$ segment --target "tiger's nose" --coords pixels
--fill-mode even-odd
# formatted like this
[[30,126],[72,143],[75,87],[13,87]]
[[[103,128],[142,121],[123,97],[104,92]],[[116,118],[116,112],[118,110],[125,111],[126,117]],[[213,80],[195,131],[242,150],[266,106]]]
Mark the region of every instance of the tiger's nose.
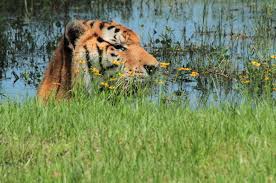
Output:
[[144,65],[144,67],[146,71],[149,75],[151,75],[155,73],[158,67],[157,65]]

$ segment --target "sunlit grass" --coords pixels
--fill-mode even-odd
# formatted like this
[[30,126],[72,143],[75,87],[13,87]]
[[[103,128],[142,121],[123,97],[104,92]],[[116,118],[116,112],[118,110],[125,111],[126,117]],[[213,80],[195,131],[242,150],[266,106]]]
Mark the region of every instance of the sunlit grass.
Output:
[[142,98],[117,96],[118,100],[114,103],[108,100],[106,94],[102,93],[93,97],[79,96],[69,101],[59,102],[50,102],[46,105],[38,103],[32,100],[23,104],[7,103],[0,105],[0,119],[1,123],[0,130],[0,182],[9,182],[63,181],[72,182],[159,182],[212,182],[216,181],[231,182],[264,182],[275,179],[275,141],[276,135],[275,126],[276,112],[275,105],[270,102],[261,102],[257,104],[245,104],[238,107],[223,104],[219,107],[211,107],[194,110],[176,103],[169,105],[152,103]]
[[[276,111],[275,107],[276,85],[276,59],[274,41],[275,33],[273,19],[273,11],[276,1],[235,1],[244,5],[239,8],[231,1],[221,0],[211,1],[204,1],[202,23],[195,22],[196,28],[193,39],[185,38],[186,32],[180,27],[164,27],[164,31],[159,37],[153,37],[147,48],[161,62],[160,69],[148,84],[151,87],[145,87],[143,81],[139,83],[135,77],[126,78],[122,72],[110,78],[104,78],[99,69],[93,67],[88,71],[94,76],[92,91],[90,95],[78,88],[73,93],[73,98],[68,101],[51,101],[45,105],[33,100],[22,103],[7,102],[0,104],[0,182],[275,182],[276,168],[276,143]],[[233,90],[240,94],[234,98],[239,101],[238,105],[230,99],[215,106],[210,102],[205,106],[189,107],[184,87],[182,96],[181,86],[190,82],[196,85],[195,89],[208,99],[211,93],[221,93],[217,88],[227,83],[224,90]],[[243,30],[235,30],[240,14],[234,12],[245,12],[250,10],[254,22],[254,27],[247,27]],[[25,71],[19,75],[28,83],[38,83],[34,78],[40,77],[30,71]],[[26,47],[26,31],[15,31],[23,42],[22,50]],[[172,84],[182,98],[175,99],[172,93],[165,91]],[[209,25],[207,16],[219,16],[217,25]],[[174,31],[184,31],[183,40],[174,39]],[[149,99],[148,92],[157,87],[157,98]],[[232,7],[226,4],[219,9],[215,10],[214,2],[234,4]],[[4,39],[3,44],[12,43],[13,39]],[[200,99],[191,99],[190,103],[201,103]],[[246,54],[239,58],[238,53],[245,49]],[[101,1],[107,3],[121,4],[115,1]],[[50,36],[48,42],[59,40]],[[44,11],[46,17],[54,11]],[[112,61],[112,64],[122,66],[120,62]],[[173,4],[168,4],[172,11],[175,11]],[[157,8],[155,13],[165,15]],[[64,3],[51,2],[58,6]],[[190,20],[181,16],[181,21]],[[134,10],[127,7],[124,12]],[[184,7],[185,15],[190,13]],[[0,93],[0,99],[6,95]],[[98,6],[103,8],[106,12],[106,6]],[[19,52],[11,50],[11,54]],[[245,20],[248,14],[243,14]],[[159,33],[163,30],[153,30]],[[173,3],[177,1],[163,1]],[[184,0],[184,4],[190,5]],[[38,36],[41,32],[35,32]],[[215,80],[219,81],[217,86]],[[176,100],[169,100],[170,97]],[[35,10],[39,8],[29,8]],[[214,9],[211,13],[210,8]]]

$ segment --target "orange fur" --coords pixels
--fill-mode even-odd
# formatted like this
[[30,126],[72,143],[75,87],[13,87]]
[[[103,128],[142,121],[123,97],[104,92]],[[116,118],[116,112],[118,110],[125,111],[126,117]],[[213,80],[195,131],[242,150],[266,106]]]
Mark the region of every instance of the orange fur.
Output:
[[38,97],[44,100],[46,100],[53,94],[55,98],[59,99],[62,98],[66,98],[70,97],[71,81],[71,57],[72,57],[68,51],[64,46],[64,39],[63,37],[59,44],[58,48],[56,48],[53,59],[52,59],[47,68],[44,74],[44,78],[41,83],[37,93]]
[[[99,20],[90,20],[88,21],[80,20],[69,23],[66,28],[64,36],[59,43],[59,44],[55,51],[54,55],[45,72],[44,77],[38,89],[37,95],[39,99],[46,100],[52,95],[55,99],[68,98],[71,96],[71,91],[74,84],[74,81],[78,75],[76,71],[83,67],[87,72],[89,68],[85,64],[84,66],[79,64],[80,62],[88,57],[90,62],[90,56],[98,54],[100,59],[106,64],[112,64],[109,61],[114,57],[110,57],[111,53],[117,55],[118,59],[124,61],[125,72],[128,73],[134,71],[139,75],[146,73],[145,66],[152,66],[156,67],[158,64],[157,60],[140,46],[140,38],[134,31],[124,26],[113,21],[111,22],[103,22]],[[120,45],[127,50],[116,49],[116,45]],[[102,60],[103,56],[106,60]],[[99,51],[100,50],[102,55],[100,55]],[[102,39],[102,41],[98,39]]]

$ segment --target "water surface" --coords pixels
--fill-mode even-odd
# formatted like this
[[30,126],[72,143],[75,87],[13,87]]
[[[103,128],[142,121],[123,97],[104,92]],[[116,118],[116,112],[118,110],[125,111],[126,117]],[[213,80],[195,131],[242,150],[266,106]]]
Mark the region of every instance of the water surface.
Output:
[[[233,101],[241,101],[242,95],[233,80],[227,81],[221,77],[202,77],[195,79],[172,81],[175,74],[175,68],[185,66],[196,69],[202,67],[196,63],[215,62],[222,57],[230,58],[234,67],[233,72],[242,72],[246,63],[260,55],[264,57],[276,53],[276,23],[275,0],[265,1],[258,0],[254,1],[206,0],[191,1],[183,0],[109,0],[105,1],[95,0],[91,1],[83,0],[77,2],[69,1],[56,2],[48,1],[24,1],[15,0],[1,3],[0,34],[0,100],[10,98],[18,100],[23,100],[27,97],[35,96],[37,86],[42,78],[43,72],[64,29],[67,22],[73,19],[91,19],[114,20],[131,28],[139,34],[146,49],[154,54],[160,61],[171,62],[171,66],[168,70],[168,78],[163,79],[167,82],[161,87],[166,99],[171,100],[179,96],[184,99],[198,104],[202,101],[208,102]],[[152,94],[159,97],[160,89]]]

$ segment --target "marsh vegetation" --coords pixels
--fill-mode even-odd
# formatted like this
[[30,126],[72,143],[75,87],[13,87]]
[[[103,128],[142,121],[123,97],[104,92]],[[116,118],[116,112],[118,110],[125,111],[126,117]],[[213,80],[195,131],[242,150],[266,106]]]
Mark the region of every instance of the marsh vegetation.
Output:
[[[128,26],[138,32],[146,49],[155,55],[159,61],[171,64],[168,68],[161,71],[160,78],[155,81],[163,84],[162,91],[167,98],[181,98],[185,100],[191,100],[191,103],[214,103],[227,101],[242,102],[244,94],[256,97],[264,96],[275,99],[275,65],[276,61],[275,56],[276,21],[275,16],[275,1],[215,1],[187,1],[183,0],[173,1],[126,1],[122,0],[114,1],[67,1],[17,1],[1,2],[1,32],[0,39],[1,43],[0,64],[0,90],[1,96],[25,98],[29,96],[34,96],[36,88],[41,78],[46,65],[50,58],[67,22],[73,18],[115,20]],[[152,93],[153,98],[158,98],[160,87],[156,87],[156,92]],[[190,77],[192,70],[200,74],[195,77]],[[191,68],[187,70],[180,68]]]
[[[69,0],[48,1],[36,0],[11,0],[0,2],[0,153],[0,182],[35,182],[39,181],[82,182],[260,182],[274,182],[276,173],[275,151],[276,121],[276,4],[276,0],[196,0],[192,1],[184,0],[81,0],[77,1]],[[42,105],[34,99],[36,89],[46,66],[68,21],[75,18],[90,19],[114,20],[128,26],[139,33],[144,47],[161,61],[161,68],[152,79],[151,87],[143,88],[134,94],[121,95],[111,83],[101,82],[95,84],[100,88],[106,88],[101,92],[95,91],[91,97],[77,92],[70,102],[58,102],[50,101],[48,105]]]

